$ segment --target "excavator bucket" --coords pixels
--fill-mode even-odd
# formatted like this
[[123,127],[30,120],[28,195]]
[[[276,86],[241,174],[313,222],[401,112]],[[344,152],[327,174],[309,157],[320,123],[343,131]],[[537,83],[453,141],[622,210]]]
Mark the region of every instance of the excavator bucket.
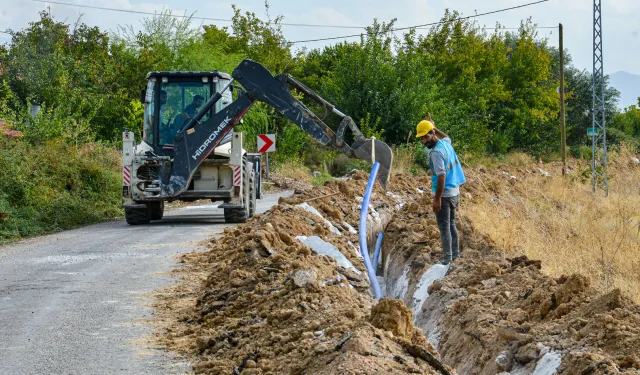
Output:
[[380,165],[377,177],[380,184],[386,191],[390,176],[393,160],[393,154],[391,148],[384,142],[377,140],[366,139],[364,140],[356,141],[351,146],[355,155],[359,159],[373,163],[377,161]]

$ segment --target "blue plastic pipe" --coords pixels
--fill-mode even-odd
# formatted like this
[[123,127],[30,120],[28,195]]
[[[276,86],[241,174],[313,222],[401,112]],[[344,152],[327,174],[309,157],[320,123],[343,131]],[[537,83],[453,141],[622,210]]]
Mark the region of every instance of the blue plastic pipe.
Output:
[[380,164],[376,161],[373,165],[365,192],[361,209],[359,231],[360,248],[370,281],[373,287],[375,300],[381,298],[381,290],[377,280],[375,270],[372,265],[368,250],[367,241],[367,220],[369,204],[371,194],[379,168]]
[[379,260],[381,252],[381,248],[382,242],[384,235],[381,231],[378,235],[375,247],[373,265],[374,271],[378,269]]

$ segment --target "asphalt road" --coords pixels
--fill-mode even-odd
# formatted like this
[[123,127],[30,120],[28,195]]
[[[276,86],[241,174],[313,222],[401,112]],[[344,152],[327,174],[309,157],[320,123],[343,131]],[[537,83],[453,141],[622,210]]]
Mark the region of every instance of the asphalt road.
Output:
[[[148,293],[173,282],[169,272],[177,266],[176,255],[199,250],[197,242],[218,235],[226,227],[221,210],[210,204],[199,206],[190,206],[166,212],[163,220],[140,226],[129,226],[123,220],[108,222],[27,240],[0,248],[0,374],[16,375],[25,374],[162,374],[183,373],[190,369],[190,364],[174,359],[172,354],[145,346],[143,337],[153,332],[153,327],[143,321],[154,316]],[[271,194],[258,201],[257,212],[264,212],[276,203],[279,197],[290,193]]]

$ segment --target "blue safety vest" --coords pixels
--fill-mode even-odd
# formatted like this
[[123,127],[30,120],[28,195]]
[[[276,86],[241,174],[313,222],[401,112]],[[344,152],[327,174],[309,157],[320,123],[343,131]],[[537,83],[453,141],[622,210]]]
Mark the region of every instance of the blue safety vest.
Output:
[[431,152],[437,152],[441,154],[445,162],[446,173],[444,190],[447,190],[455,188],[466,182],[466,180],[459,160],[450,142],[439,140],[429,154],[429,166],[432,172],[432,192],[436,193],[438,177],[435,173],[435,169],[432,162],[431,157]]

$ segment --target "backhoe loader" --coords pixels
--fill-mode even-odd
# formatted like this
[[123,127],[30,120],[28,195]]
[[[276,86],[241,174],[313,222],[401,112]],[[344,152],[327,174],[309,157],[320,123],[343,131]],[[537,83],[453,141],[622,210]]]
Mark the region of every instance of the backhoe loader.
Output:
[[[144,108],[143,140],[137,144],[133,132],[123,131],[123,204],[127,224],[145,224],[163,218],[164,202],[177,200],[188,201],[203,199],[223,202],[218,207],[224,209],[225,222],[245,222],[255,214],[256,200],[262,197],[260,162],[260,154],[246,152],[243,148],[242,133],[232,131],[256,100],[265,103],[296,124],[320,144],[332,146],[349,157],[380,163],[378,180],[386,190],[392,163],[392,153],[389,146],[378,140],[365,138],[352,119],[289,74],[274,76],[261,64],[248,59],[241,62],[230,75],[218,71],[204,72],[150,72],[147,76],[147,84],[140,94]],[[343,119],[335,132],[290,92],[290,86]],[[345,132],[349,128],[356,141],[349,146],[345,141]]]

